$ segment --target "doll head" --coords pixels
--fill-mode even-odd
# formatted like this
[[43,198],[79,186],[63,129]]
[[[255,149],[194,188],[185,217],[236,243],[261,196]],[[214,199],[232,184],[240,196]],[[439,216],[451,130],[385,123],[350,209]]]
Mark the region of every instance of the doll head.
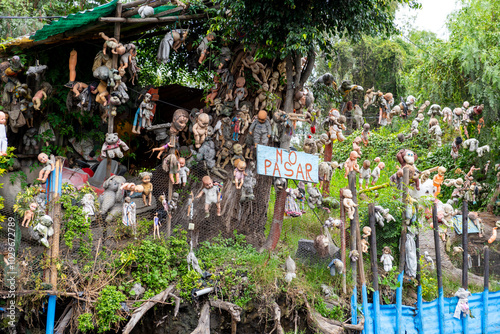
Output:
[[463,106],[463,108],[467,109],[469,106],[470,105],[468,101],[464,101]]
[[31,211],[34,211],[38,208],[38,204],[35,202],[34,202],[29,205],[31,206],[29,206]]
[[237,164],[237,169],[240,171],[244,171],[246,169],[246,165],[245,161],[240,160]]
[[365,228],[364,226],[362,230],[363,234],[363,238],[366,238],[371,235],[371,228],[369,226],[365,226]]
[[421,113],[419,113],[416,118],[417,121],[419,122],[423,120],[424,119],[424,115]]
[[344,115],[340,115],[338,119],[338,122],[341,124],[345,124],[346,122],[346,117]]
[[148,172],[143,172],[138,175],[141,177],[143,183],[149,183],[151,181],[152,173]]
[[186,162],[185,163],[185,158],[179,158],[178,161],[181,167],[184,167]]
[[403,175],[403,169],[400,168],[396,173],[396,174],[398,177],[402,177]]
[[158,198],[158,199],[160,202],[164,202],[166,199],[165,195],[160,195]]
[[47,163],[48,159],[48,155],[44,153],[40,153],[38,156],[38,158],[39,162],[43,164]]
[[365,131],[369,131],[370,129],[370,125],[367,123],[366,122],[363,126],[363,130]]
[[186,110],[182,109],[178,109],[174,112],[171,130],[172,132],[172,128],[177,132],[183,131],[185,128],[189,119],[189,116]]
[[355,151],[351,151],[349,158],[352,161],[357,160],[355,159],[359,158],[359,156],[357,152]]
[[131,202],[131,198],[127,196],[127,198],[126,196],[124,200],[126,203],[130,203]]
[[209,189],[213,187],[213,182],[210,176],[207,175],[202,178],[202,181],[204,188]]
[[374,160],[374,162],[378,164],[381,160],[381,158],[380,157],[376,157]]
[[392,254],[392,252],[390,248],[391,247],[385,246],[383,249],[383,253],[386,254]]
[[353,196],[351,190],[349,189],[344,189],[343,192],[343,196],[346,198],[351,198],[351,200]]
[[390,93],[387,93],[384,95],[383,96],[386,101],[389,101],[393,99],[393,94],[389,92]]
[[357,136],[359,137],[356,137],[353,141],[353,143],[359,144],[361,141],[361,137]]
[[260,110],[258,113],[257,118],[260,123],[265,123],[265,122],[267,119],[267,112],[264,110]]
[[5,126],[6,122],[6,115],[5,113],[0,111],[0,124],[4,124]]
[[144,97],[144,100],[143,101],[147,103],[150,102],[151,98],[151,94],[147,93],[146,93]]
[[380,162],[378,165],[378,168],[382,170],[383,169],[385,168],[385,163],[384,162]]
[[441,166],[438,168],[438,173],[441,177],[442,176],[446,173],[446,168]]
[[236,79],[236,86],[237,88],[241,88],[245,86],[246,81],[244,77],[240,77]]
[[243,148],[241,144],[234,144],[233,147],[233,151],[235,155],[242,155],[243,151]]
[[197,122],[198,126],[204,129],[207,128],[208,125],[210,120],[209,115],[206,113],[201,113],[198,115]]
[[141,193],[144,191],[144,187],[141,185],[135,185],[133,189],[132,189],[134,192]]
[[461,116],[462,114],[462,109],[460,108],[455,108],[453,111],[454,114],[458,116]]
[[371,164],[369,160],[364,160],[363,163],[363,167],[364,169],[368,169],[369,168]]

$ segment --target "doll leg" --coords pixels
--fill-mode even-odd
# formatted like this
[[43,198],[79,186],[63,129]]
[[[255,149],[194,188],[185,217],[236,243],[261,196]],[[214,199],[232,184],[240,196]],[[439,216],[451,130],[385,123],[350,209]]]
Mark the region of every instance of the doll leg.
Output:
[[144,194],[143,193],[142,197],[144,205],[147,206],[146,195]]
[[148,206],[151,206],[152,198],[152,193],[150,192],[148,196]]
[[173,173],[169,173],[170,179],[170,181],[174,184],[175,184],[174,175]]
[[176,173],[176,183],[174,184],[180,184],[181,183],[180,178],[180,174],[178,173]]
[[210,205],[211,204],[205,203],[205,204],[205,218],[207,218],[211,215],[209,213]]
[[221,203],[219,202],[216,203],[217,209],[217,216],[221,216]]
[[77,52],[76,50],[72,50],[70,53],[69,64],[69,79],[70,83],[74,82],[76,79],[76,72],[77,56]]

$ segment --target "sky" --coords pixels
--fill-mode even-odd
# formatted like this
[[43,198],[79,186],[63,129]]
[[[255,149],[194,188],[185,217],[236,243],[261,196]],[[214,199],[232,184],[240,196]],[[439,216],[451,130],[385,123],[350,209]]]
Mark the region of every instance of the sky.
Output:
[[418,0],[422,5],[421,10],[411,10],[406,6],[401,8],[396,14],[396,23],[400,26],[409,21],[415,20],[411,25],[419,30],[427,30],[436,33],[439,38],[447,39],[449,33],[445,25],[447,15],[460,7],[456,0]]

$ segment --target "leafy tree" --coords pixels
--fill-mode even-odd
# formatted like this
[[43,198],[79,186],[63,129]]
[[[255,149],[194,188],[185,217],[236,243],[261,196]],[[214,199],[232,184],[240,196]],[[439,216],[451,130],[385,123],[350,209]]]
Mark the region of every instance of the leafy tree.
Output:
[[[284,0],[272,1],[258,0],[254,1],[214,0],[220,6],[215,17],[211,21],[211,30],[218,31],[227,36],[234,36],[235,32],[244,44],[249,46],[254,45],[257,49],[256,58],[264,57],[274,59],[277,55],[286,60],[286,74],[287,80],[286,97],[284,107],[285,111],[291,112],[293,108],[293,98],[295,91],[300,90],[312,72],[316,55],[316,48],[326,50],[332,46],[329,36],[348,36],[352,38],[358,38],[363,34],[389,34],[395,31],[393,23],[395,5],[405,3],[414,9],[420,5],[414,0],[398,0],[389,2],[384,0],[365,1],[352,1],[348,0],[330,1],[319,0],[307,1]],[[305,65],[301,68],[301,61],[304,57]],[[294,71],[294,69],[302,68],[302,71]]]

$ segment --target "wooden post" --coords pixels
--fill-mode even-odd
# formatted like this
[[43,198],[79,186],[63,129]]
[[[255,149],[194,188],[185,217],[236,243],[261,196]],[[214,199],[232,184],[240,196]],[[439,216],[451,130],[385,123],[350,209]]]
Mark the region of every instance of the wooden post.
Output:
[[[331,162],[332,158],[332,143],[325,145],[324,157],[324,161],[327,162]],[[323,187],[322,192],[323,196],[329,196],[330,194],[330,180],[325,180],[323,183]],[[336,171],[332,171],[332,173],[334,172]]]
[[342,280],[342,289],[344,296],[346,293],[346,273],[347,269],[346,262],[346,229],[345,210],[343,204],[343,193],[342,188],[339,192],[340,209],[341,231],[341,260],[343,263],[345,268],[342,275],[343,275]]
[[403,220],[401,232],[400,244],[399,272],[404,271],[405,265],[405,260],[406,254],[405,247],[407,231],[407,221],[412,217],[406,217],[406,210],[408,203],[407,204],[408,199],[408,195],[409,173],[409,168],[403,168],[403,184],[404,188],[403,190],[402,201],[404,205],[403,216]]
[[[111,106],[108,104],[107,108],[108,112],[108,133],[114,133],[114,117],[111,113]],[[114,37],[118,42],[120,39],[121,22],[116,22],[114,28]],[[110,177],[111,173],[112,159],[107,156],[106,175],[106,179]],[[112,61],[112,66],[114,69],[118,69],[118,61],[119,57],[117,54],[113,54]],[[121,17],[122,7],[122,3],[118,2],[116,8],[116,17]]]
[[[360,226],[359,221],[359,216],[358,207],[355,208],[354,218],[351,222],[351,234],[352,232],[352,224],[354,221],[354,228],[356,232],[355,236],[356,238],[356,249],[358,250],[360,257],[358,263],[358,267],[360,282],[363,285],[366,281],[364,270],[363,256],[361,242]],[[353,196],[353,200],[356,204],[358,203],[357,199],[356,190],[356,172],[352,171],[348,174],[349,180],[349,187],[351,191]],[[351,238],[352,240],[352,235]]]
[[482,324],[482,333],[487,334],[488,332],[489,318],[488,320],[489,309],[488,311],[489,305],[489,247],[485,245],[484,250],[484,279],[483,302],[483,311],[481,316]]
[[56,261],[59,256],[59,245],[61,221],[62,215],[61,204],[57,202],[61,194],[62,178],[62,169],[64,161],[63,157],[57,156],[55,163],[55,168],[52,173],[53,177],[51,187],[49,207],[49,214],[53,220],[53,225],[54,233],[51,241],[51,271],[50,282],[54,290],[57,290],[57,274]]
[[[376,230],[376,221],[374,208],[374,204],[370,203],[368,207],[369,217],[369,223],[371,230],[371,239],[370,243],[371,251],[371,267],[373,275],[373,305],[374,315],[373,317],[375,322],[374,327],[374,334],[380,334],[380,306],[378,278],[378,270],[377,253]],[[367,320],[364,321],[367,323]]]
[[441,265],[440,244],[439,230],[437,214],[437,207],[436,203],[434,203],[432,211],[433,226],[434,234],[435,249],[436,263],[437,279],[438,287],[438,319],[440,331],[441,334],[445,334],[444,319],[444,299],[442,281],[442,269]]
[[468,203],[464,198],[462,208],[462,239],[463,255],[463,259],[462,282],[462,286],[466,291],[468,288],[468,232]]

